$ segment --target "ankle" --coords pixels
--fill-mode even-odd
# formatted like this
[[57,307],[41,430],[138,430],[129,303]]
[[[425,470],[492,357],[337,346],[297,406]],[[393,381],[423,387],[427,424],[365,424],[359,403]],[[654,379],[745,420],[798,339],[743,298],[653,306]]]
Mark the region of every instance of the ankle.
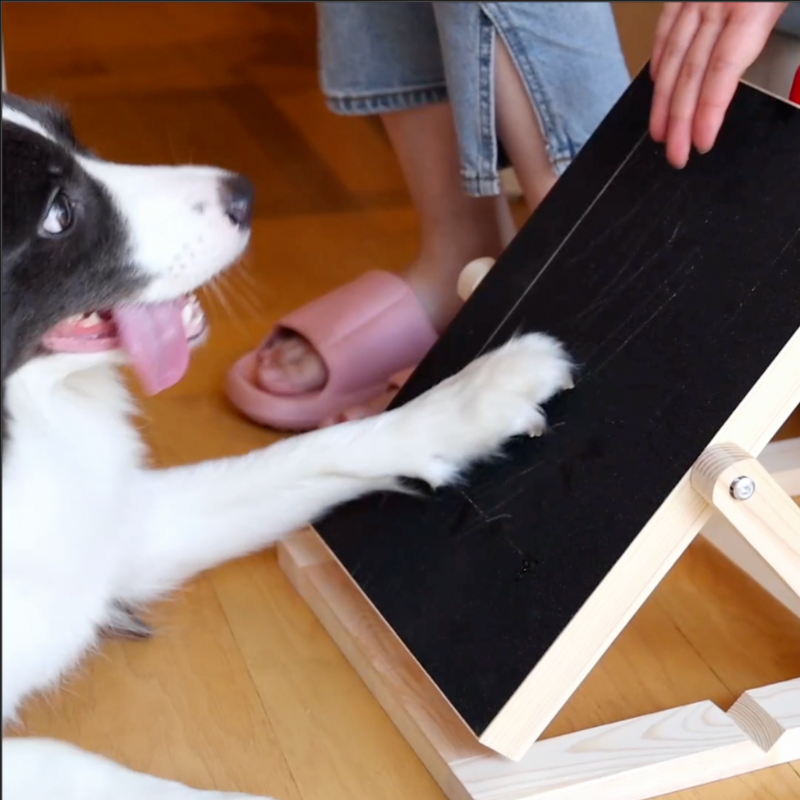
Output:
[[439,334],[443,333],[458,312],[462,304],[457,294],[452,287],[429,281],[422,275],[411,272],[405,278],[430,320],[433,326]]
[[465,266],[473,260],[483,257],[497,258],[516,233],[516,226],[506,197],[501,195],[494,197],[472,198],[461,197],[445,218],[440,214],[421,215],[421,249],[418,257],[406,270],[405,277],[437,330],[441,332],[448,326],[463,304],[457,293],[458,279]]
[[499,254],[499,248],[485,246],[462,252],[452,252],[437,258],[423,254],[405,270],[405,279],[429,317],[435,329],[441,333],[447,328],[463,304],[457,292],[458,279],[465,266],[476,258],[486,256],[496,258]]

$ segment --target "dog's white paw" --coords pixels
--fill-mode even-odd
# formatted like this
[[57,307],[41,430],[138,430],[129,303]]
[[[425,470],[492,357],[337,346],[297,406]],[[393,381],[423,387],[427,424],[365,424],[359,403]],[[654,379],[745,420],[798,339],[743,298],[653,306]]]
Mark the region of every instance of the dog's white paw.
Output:
[[418,451],[418,477],[435,487],[451,481],[473,460],[493,454],[507,439],[524,434],[536,436],[546,431],[546,419],[541,406],[556,394],[573,386],[573,364],[560,342],[546,334],[534,333],[515,338],[498,349],[477,359],[460,372],[403,407],[410,445]]

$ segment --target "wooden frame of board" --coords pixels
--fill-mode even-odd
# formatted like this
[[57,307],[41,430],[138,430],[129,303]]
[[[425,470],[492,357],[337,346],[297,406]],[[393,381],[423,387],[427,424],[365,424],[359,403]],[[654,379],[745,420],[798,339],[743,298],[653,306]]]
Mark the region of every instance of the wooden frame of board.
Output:
[[543,740],[540,736],[677,560],[700,534],[800,618],[800,508],[790,497],[800,494],[800,438],[769,443],[800,402],[800,330],[796,331],[588,599],[478,738],[313,529],[306,529],[278,546],[282,568],[451,800],[581,800],[600,791],[607,800],[640,800],[800,759],[800,677],[747,692],[725,713],[710,700]]
[[[529,744],[544,718],[520,713],[537,705],[531,695],[519,699],[515,713],[537,723],[505,731],[507,741],[521,741],[516,760],[506,758],[479,741],[359,589],[314,530],[309,527],[278,546],[281,567],[447,795],[450,800],[582,800],[600,790],[608,800],[641,800],[800,759],[800,678],[746,692],[726,714],[712,702],[701,702]],[[699,459],[671,498],[672,509],[651,527],[653,543],[660,536],[669,539],[672,550],[662,546],[658,564],[655,549],[639,555],[651,567],[645,587],[633,604],[623,608],[628,599],[613,604],[617,623],[625,623],[636,612],[672,562],[682,553],[706,519],[702,533],[786,606],[800,617],[800,510],[788,494],[800,494],[800,438],[769,444],[759,462],[738,446],[726,444],[724,434]],[[787,417],[800,394],[800,375],[789,381],[789,361],[782,359],[784,367],[771,371],[775,384],[783,384]],[[605,641],[591,653],[582,645],[583,672],[589,672],[605,650]],[[732,485],[742,486],[742,477],[753,480],[756,492],[746,499],[733,498]],[[545,708],[547,722],[559,711],[572,692],[563,691]],[[800,359],[800,331],[782,356]],[[612,580],[637,567],[631,559]],[[537,691],[536,681],[528,681],[529,692]],[[584,621],[596,621],[581,611]]]

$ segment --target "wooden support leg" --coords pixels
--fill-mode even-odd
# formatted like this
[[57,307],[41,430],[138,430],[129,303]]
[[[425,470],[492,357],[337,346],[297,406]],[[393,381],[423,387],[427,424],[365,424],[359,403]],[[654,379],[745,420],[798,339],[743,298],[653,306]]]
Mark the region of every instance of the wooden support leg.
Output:
[[[703,529],[701,534],[724,555],[757,582],[768,592],[798,617],[800,617],[800,599],[775,572],[772,568],[720,512],[716,512]],[[767,446],[759,458],[760,464],[789,496],[800,497],[800,437],[773,442]]]
[[736,445],[720,444],[709,448],[697,462],[692,472],[691,480],[694,488],[725,517],[748,543],[771,567],[796,595],[800,597],[800,508],[758,461]]

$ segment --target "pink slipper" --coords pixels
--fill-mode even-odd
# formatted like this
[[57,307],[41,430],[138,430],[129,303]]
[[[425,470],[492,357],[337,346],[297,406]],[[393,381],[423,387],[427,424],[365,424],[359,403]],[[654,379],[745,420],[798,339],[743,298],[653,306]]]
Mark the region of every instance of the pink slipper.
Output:
[[436,341],[438,335],[410,287],[400,278],[388,272],[370,271],[357,279],[310,303],[280,321],[262,347],[270,346],[281,331],[290,330],[305,338],[327,366],[328,380],[321,390],[287,396],[270,393],[255,384],[257,350],[250,352],[233,365],[227,376],[226,391],[232,403],[249,418],[258,423],[282,430],[293,431],[311,430],[351,408],[361,406],[392,388],[393,377],[416,366]]
[[[333,417],[326,418],[321,424],[321,428],[356,419],[362,419],[382,412],[387,408],[414,372],[414,368],[410,368],[390,376],[386,390],[364,405],[351,407]],[[457,292],[462,301],[466,302],[494,265],[496,259],[489,257],[482,257],[474,260],[465,266],[461,272],[457,284]]]

